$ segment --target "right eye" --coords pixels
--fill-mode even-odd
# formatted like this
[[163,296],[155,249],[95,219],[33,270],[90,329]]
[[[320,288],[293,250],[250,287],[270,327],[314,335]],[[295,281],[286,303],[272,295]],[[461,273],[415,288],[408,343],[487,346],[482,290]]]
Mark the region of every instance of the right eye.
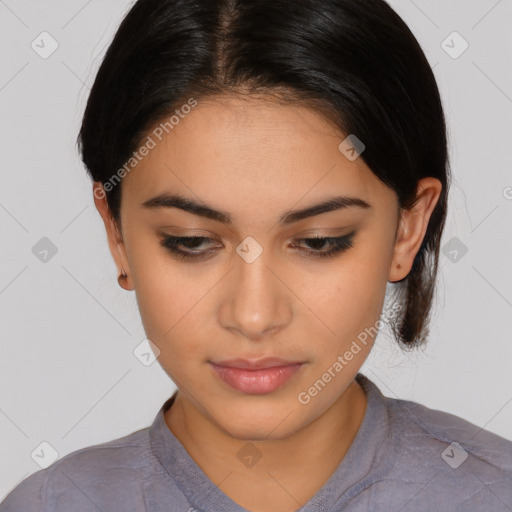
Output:
[[165,236],[159,243],[174,255],[181,259],[189,258],[190,259],[199,258],[212,253],[213,251],[208,251],[204,250],[200,251],[193,251],[180,249],[180,247],[185,247],[185,249],[196,249],[206,242],[213,242],[215,241],[207,237],[185,237]]

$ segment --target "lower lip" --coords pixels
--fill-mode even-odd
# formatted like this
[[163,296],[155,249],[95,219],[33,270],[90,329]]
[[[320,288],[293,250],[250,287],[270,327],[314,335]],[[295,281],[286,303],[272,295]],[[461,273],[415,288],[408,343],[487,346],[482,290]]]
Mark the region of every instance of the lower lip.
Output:
[[255,370],[250,370],[230,367],[220,366],[213,363],[210,363],[217,376],[233,388],[242,392],[255,395],[270,393],[276,390],[286,383],[294,374],[296,374],[303,365],[302,363],[291,365]]

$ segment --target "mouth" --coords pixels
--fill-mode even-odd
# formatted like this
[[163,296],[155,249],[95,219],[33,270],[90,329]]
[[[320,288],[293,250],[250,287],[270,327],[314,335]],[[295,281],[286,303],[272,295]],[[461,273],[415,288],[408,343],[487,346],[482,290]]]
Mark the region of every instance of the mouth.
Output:
[[257,360],[235,359],[216,362],[208,361],[216,376],[231,387],[246,394],[255,395],[260,395],[269,393],[275,391],[283,386],[287,382],[304,366],[305,362],[299,362],[291,361],[275,358],[266,358]]

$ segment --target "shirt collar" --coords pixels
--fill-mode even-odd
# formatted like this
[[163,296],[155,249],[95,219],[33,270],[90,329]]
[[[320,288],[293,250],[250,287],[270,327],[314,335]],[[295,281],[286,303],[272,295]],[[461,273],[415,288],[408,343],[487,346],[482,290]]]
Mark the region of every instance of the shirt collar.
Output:
[[[388,405],[389,398],[384,396],[376,385],[363,374],[359,373],[355,377],[366,393],[367,405],[361,425],[344,458],[327,481],[307,503],[296,512],[323,512],[337,510],[365,488],[381,478],[390,468],[394,461],[398,443],[396,438],[397,434],[392,427],[391,409]],[[172,405],[177,394],[177,390],[163,405],[157,414],[149,432],[151,446],[153,453],[180,490],[186,497],[192,506],[198,510],[210,510],[215,503],[215,509],[227,512],[247,512],[247,510],[236,503],[219,489],[208,477],[191,457],[166,424],[164,414]]]

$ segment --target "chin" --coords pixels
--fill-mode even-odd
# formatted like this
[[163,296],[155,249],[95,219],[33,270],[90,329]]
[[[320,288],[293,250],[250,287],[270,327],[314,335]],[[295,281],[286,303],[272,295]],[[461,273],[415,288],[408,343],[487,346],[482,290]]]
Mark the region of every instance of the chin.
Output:
[[[215,420],[217,424],[226,434],[235,439],[243,441],[269,441],[285,439],[295,433],[301,426],[296,424],[297,418],[292,414],[275,413],[268,417],[254,417],[254,411],[247,415],[240,414],[241,411],[219,418],[222,421]],[[226,418],[230,418],[230,422],[225,422]],[[294,422],[290,421],[293,415]]]
[[[276,426],[276,422],[270,423],[267,425],[261,425],[259,428],[249,421],[245,424],[227,425],[222,426],[226,433],[233,438],[241,441],[252,442],[280,440],[289,436],[293,432],[281,431],[276,434],[273,430]],[[273,432],[270,435],[269,432]]]

